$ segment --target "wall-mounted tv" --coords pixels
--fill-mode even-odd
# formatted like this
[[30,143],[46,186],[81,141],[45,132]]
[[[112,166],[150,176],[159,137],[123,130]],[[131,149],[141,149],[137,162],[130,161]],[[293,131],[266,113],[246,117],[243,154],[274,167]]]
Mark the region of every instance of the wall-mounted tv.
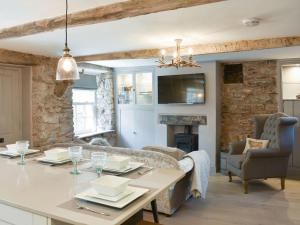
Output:
[[205,104],[205,74],[201,73],[199,74],[188,74],[178,75],[158,76],[158,104]]

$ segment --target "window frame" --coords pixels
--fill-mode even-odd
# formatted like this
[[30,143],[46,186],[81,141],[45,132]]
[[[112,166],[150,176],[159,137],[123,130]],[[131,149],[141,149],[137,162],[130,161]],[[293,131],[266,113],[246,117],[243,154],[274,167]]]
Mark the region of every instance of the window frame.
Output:
[[[95,132],[97,132],[98,128],[97,127],[97,106],[96,89],[75,88],[74,88],[72,90],[72,100],[73,118],[73,123],[74,135],[76,136],[83,135]],[[76,122],[78,117],[77,114],[74,112],[76,111],[75,107],[78,106],[92,106],[93,110],[93,118],[95,125],[94,129],[90,130],[84,130],[80,132],[79,133],[76,129],[76,125],[75,120]],[[92,102],[78,102],[74,101],[73,96],[73,91],[79,90],[92,91],[94,92],[94,101]]]

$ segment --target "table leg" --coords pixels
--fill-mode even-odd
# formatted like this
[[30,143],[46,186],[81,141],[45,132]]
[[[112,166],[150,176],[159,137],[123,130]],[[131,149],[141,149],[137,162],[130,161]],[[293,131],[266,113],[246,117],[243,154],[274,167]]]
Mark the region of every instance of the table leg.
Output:
[[154,201],[151,201],[151,205],[153,217],[155,223],[159,223],[158,213],[157,209],[157,205],[156,200],[152,200]]

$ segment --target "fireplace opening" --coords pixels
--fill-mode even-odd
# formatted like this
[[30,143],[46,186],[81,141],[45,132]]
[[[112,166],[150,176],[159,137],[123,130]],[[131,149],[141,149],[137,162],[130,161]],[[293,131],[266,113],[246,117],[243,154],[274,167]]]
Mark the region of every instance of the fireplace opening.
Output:
[[195,150],[198,150],[198,134],[194,134],[193,131],[193,126],[191,125],[185,125],[184,128],[184,132],[182,133],[176,133],[174,134],[174,138],[175,146],[180,149],[188,153]]

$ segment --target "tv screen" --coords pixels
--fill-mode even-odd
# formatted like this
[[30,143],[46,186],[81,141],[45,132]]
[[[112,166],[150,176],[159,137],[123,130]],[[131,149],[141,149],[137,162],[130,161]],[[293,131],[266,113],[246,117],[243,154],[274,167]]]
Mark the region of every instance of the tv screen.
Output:
[[188,74],[180,75],[158,76],[158,104],[173,104],[177,103],[192,104],[205,104],[205,75],[202,73],[198,74]]

